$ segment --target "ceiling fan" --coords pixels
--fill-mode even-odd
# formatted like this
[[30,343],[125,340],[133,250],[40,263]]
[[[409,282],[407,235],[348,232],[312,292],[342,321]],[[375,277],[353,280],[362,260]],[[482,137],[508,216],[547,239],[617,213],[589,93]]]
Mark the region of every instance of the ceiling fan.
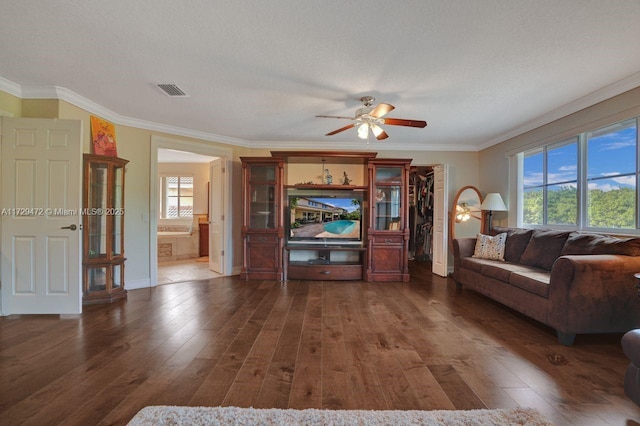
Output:
[[396,107],[386,103],[381,103],[374,107],[372,106],[376,98],[369,96],[364,96],[360,98],[365,106],[356,110],[355,117],[334,116],[326,115],[318,115],[315,117],[324,118],[333,118],[354,120],[353,123],[326,134],[325,136],[331,136],[349,129],[356,127],[358,128],[358,137],[362,139],[368,139],[370,129],[378,141],[388,138],[388,134],[382,129],[381,125],[392,125],[423,128],[428,124],[425,121],[394,118],[381,118]]

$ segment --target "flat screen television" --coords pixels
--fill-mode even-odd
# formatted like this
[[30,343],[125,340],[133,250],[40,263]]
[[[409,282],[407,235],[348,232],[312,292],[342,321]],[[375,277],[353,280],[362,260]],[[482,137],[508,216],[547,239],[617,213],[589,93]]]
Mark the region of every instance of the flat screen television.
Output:
[[329,244],[361,244],[363,232],[362,212],[364,197],[364,191],[346,190],[324,191],[312,190],[297,190],[288,194],[288,207],[285,221],[288,243]]

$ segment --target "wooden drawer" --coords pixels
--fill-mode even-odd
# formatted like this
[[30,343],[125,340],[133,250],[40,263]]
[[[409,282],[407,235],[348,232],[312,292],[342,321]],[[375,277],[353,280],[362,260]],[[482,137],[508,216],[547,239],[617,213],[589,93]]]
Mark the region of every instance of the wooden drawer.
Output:
[[300,265],[292,264],[288,266],[288,279],[300,279],[321,281],[334,280],[362,280],[362,265],[333,265],[329,264],[325,265]]
[[401,235],[388,235],[390,236],[382,235],[375,235],[372,239],[372,243],[378,245],[383,245],[387,244],[392,245],[404,244],[404,237]]
[[278,236],[274,234],[247,234],[246,239],[247,237],[247,242],[255,244],[278,244]]

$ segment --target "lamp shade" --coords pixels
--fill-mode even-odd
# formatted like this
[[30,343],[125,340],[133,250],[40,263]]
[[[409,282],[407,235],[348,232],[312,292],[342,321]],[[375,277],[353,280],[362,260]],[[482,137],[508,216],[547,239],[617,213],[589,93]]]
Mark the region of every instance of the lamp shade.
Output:
[[369,129],[369,127],[367,123],[362,123],[358,128],[358,137],[362,139],[368,139]]
[[491,211],[507,211],[507,208],[500,194],[498,193],[488,193],[484,199],[481,205],[481,209]]

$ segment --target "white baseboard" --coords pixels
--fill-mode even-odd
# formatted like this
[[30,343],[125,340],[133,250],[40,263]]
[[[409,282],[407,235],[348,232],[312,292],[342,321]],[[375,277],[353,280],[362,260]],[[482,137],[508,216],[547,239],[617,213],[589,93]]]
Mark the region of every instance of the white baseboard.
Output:
[[238,267],[233,267],[231,275],[240,275],[242,267],[240,266],[236,266]]
[[141,279],[135,280],[130,280],[125,282],[125,289],[130,290],[152,287],[150,278],[145,278]]

